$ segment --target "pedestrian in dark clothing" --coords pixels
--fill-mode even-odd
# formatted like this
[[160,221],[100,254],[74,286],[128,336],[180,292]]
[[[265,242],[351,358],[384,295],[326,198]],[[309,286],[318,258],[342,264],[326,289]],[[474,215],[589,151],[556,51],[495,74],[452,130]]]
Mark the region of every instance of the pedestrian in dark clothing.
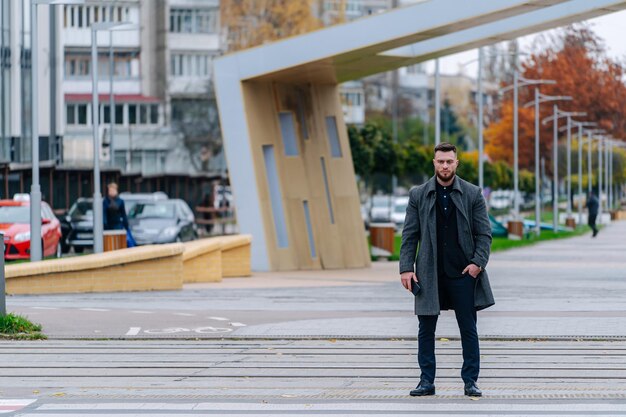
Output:
[[597,217],[599,209],[599,201],[593,193],[589,193],[587,200],[586,206],[588,210],[588,224],[590,228],[591,228],[593,232],[592,237],[597,237],[598,231],[596,224]]
[[118,187],[116,183],[110,183],[108,186],[108,191],[107,196],[103,200],[103,210],[104,230],[129,230],[129,225],[126,213],[124,202],[118,195]]
[[461,371],[465,395],[481,397],[482,393],[476,384],[480,367],[479,341],[477,331],[477,311],[495,304],[485,268],[489,259],[492,236],[484,198],[480,189],[455,175],[458,164],[456,147],[448,143],[441,143],[435,147],[434,164],[436,175],[423,185],[411,189],[402,236],[400,256],[400,271],[402,285],[409,291],[416,283],[422,289],[415,295],[415,312],[419,321],[418,344],[418,361],[421,371],[420,383],[409,395],[414,396],[435,395],[435,330],[440,310],[453,309],[460,329],[463,352],[463,366]]

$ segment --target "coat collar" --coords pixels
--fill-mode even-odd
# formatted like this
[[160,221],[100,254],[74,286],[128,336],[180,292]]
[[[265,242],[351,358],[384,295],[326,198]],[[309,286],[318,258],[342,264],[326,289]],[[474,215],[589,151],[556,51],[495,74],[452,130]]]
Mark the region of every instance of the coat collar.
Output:
[[[436,190],[436,180],[437,182],[436,175],[435,175],[427,182],[426,187],[427,194],[434,193]],[[459,193],[463,194],[463,191],[460,184],[460,178],[456,175],[454,181],[452,185],[452,190],[458,191]]]

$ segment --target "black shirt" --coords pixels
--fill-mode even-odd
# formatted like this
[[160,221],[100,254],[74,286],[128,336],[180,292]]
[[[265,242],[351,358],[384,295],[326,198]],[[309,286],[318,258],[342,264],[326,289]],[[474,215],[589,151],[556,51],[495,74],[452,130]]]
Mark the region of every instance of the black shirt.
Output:
[[451,198],[451,194],[453,191],[452,184],[448,186],[441,186],[438,181],[436,185],[437,199],[437,259],[438,273],[439,277],[459,278],[463,276],[462,272],[469,263],[458,241],[458,225],[456,212],[456,208]]

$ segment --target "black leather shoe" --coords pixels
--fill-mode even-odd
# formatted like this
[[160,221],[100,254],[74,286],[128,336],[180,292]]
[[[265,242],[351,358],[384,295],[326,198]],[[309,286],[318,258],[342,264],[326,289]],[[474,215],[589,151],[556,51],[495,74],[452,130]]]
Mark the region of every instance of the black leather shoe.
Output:
[[424,380],[422,380],[414,390],[410,391],[410,395],[413,396],[430,396],[435,395],[435,386],[434,384]]
[[482,391],[477,387],[476,383],[472,381],[473,382],[467,382],[465,385],[464,389],[464,393],[466,396],[475,397],[481,397],[482,395]]

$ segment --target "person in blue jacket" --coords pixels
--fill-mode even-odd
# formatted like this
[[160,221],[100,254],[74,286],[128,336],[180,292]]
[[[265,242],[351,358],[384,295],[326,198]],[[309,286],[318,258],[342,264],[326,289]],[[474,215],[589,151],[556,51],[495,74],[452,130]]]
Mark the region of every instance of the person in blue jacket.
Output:
[[129,230],[129,225],[126,213],[124,202],[119,196],[118,189],[118,185],[115,183],[109,183],[107,195],[103,200],[103,212],[104,230]]

